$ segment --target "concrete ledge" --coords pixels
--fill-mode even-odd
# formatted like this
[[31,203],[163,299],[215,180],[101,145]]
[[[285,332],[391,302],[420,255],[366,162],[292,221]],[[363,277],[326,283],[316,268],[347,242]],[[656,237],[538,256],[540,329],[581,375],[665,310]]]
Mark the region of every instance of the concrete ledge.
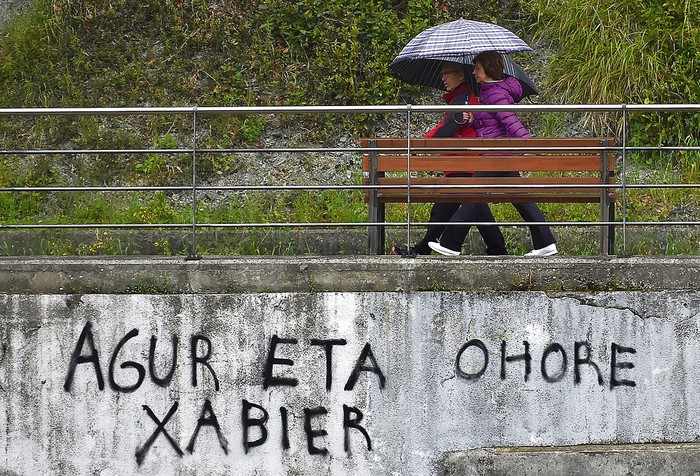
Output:
[[697,476],[700,471],[700,445],[694,444],[673,445],[669,444],[640,445],[599,445],[547,448],[504,448],[482,449],[451,453],[444,460],[443,474],[467,476],[488,475],[514,476],[538,474],[544,476],[548,475],[587,476],[593,475],[624,476],[630,475],[641,476],[657,476],[664,475],[685,476]]
[[285,292],[393,292],[426,291],[517,291],[540,290],[544,291],[677,290],[698,289],[700,281],[700,257],[629,257],[555,257],[543,258],[466,256],[453,258],[435,256],[411,258],[392,256],[364,257],[210,257],[199,260],[187,260],[181,257],[94,257],[76,258],[54,257],[20,258],[10,257],[0,258],[0,293],[57,294],[123,293],[142,294]]

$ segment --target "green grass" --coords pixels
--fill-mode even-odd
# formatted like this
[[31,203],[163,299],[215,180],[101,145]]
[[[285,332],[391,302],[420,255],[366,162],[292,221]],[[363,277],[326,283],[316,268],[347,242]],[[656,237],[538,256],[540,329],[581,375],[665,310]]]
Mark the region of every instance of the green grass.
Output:
[[[700,98],[698,51],[700,47],[700,30],[695,27],[700,21],[700,10],[690,2],[611,0],[602,4],[597,0],[554,1],[550,0],[527,0],[523,5],[530,15],[532,35],[544,44],[550,45],[555,51],[547,70],[547,82],[540,87],[549,98],[554,92],[571,104],[594,104],[697,103]],[[696,136],[700,119],[697,114],[690,117],[683,113],[672,112],[665,114],[638,114],[631,130],[630,142],[651,145],[693,145],[698,143]],[[588,118],[599,133],[619,130],[621,116],[588,114]]]

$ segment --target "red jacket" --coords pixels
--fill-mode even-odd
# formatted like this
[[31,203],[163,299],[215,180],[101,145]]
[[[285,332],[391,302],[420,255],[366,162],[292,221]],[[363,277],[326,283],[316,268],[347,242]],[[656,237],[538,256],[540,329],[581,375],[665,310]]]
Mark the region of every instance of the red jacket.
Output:
[[[442,120],[436,127],[429,131],[424,136],[425,138],[436,137],[476,137],[476,133],[472,127],[465,123],[462,111],[448,112],[444,114]],[[470,104],[478,104],[478,99],[471,91],[467,83],[463,83],[451,91],[446,92],[443,96],[447,104],[451,105]]]
[[[448,137],[471,138],[476,137],[476,131],[463,119],[463,111],[457,111],[453,112],[446,112],[439,124],[424,135],[425,138],[438,137]],[[453,105],[470,104],[478,104],[478,98],[471,91],[467,83],[463,83],[451,91],[446,92],[443,96],[447,104]],[[445,171],[446,176],[465,172]]]

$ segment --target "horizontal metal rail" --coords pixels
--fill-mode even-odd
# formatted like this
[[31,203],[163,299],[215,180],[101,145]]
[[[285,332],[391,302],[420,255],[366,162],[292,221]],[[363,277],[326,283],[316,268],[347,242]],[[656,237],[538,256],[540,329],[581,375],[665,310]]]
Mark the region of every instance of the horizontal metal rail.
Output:
[[[187,115],[196,114],[200,115],[281,114],[320,114],[324,113],[339,114],[348,114],[365,113],[369,114],[386,113],[391,114],[404,113],[409,109],[412,113],[425,112],[458,111],[464,110],[465,106],[445,105],[408,105],[348,106],[259,106],[213,107],[192,106],[180,107],[110,107],[92,108],[88,107],[44,108],[0,108],[0,117],[5,116],[87,116],[91,115],[110,116],[143,115]],[[519,104],[511,105],[474,105],[470,104],[467,109],[475,111],[492,111],[507,110],[517,112],[662,112],[676,111],[700,112],[700,104],[584,104],[562,105]]]
[[[406,153],[408,149],[400,147],[383,147],[379,148],[361,147],[349,147],[335,148],[330,147],[326,148],[199,148],[157,149],[44,149],[22,150],[0,150],[0,155],[54,155],[125,154],[190,154],[194,152],[200,154],[222,154],[226,153],[239,154],[249,153],[253,154],[268,153],[338,153],[378,151],[384,153],[393,152]],[[599,151],[604,150],[622,152],[623,146],[592,146],[570,147],[490,147],[466,146],[464,147],[443,147],[439,148],[411,147],[412,152],[431,151],[459,152],[468,151],[549,151]],[[700,146],[636,146],[623,148],[627,151],[664,151],[668,152],[681,151],[700,151]]]
[[[95,229],[109,228],[120,229],[167,229],[171,228],[188,229],[192,226],[190,222],[185,223],[155,223],[145,224],[131,223],[127,224],[115,223],[61,224],[6,224],[0,225],[0,229],[54,229],[58,228]],[[377,223],[364,221],[362,222],[309,222],[231,223],[197,223],[198,228],[338,228],[358,228],[377,225]],[[475,226],[490,226],[494,225],[516,227],[541,225],[571,227],[595,227],[613,225],[618,227],[621,223],[617,221],[555,221],[533,222],[512,221],[492,222],[432,222],[416,221],[411,224],[417,226],[439,225],[456,226],[466,225]],[[699,221],[628,221],[627,226],[693,226],[700,225]],[[382,222],[381,226],[394,227],[406,227],[406,221],[398,222]]]
[[[404,190],[408,192],[412,189],[443,189],[446,185],[436,184],[411,184],[409,188],[406,184],[382,184],[378,185],[288,185],[284,186],[246,185],[197,186],[198,191],[261,191],[332,190]],[[192,191],[192,186],[63,186],[59,187],[43,186],[22,186],[18,187],[0,187],[0,192],[118,192],[141,191]],[[452,189],[521,189],[525,190],[568,189],[610,189],[621,190],[623,185],[617,184],[467,184],[454,184],[448,186]],[[630,189],[693,189],[700,188],[700,183],[682,184],[654,184],[627,184],[623,188]]]

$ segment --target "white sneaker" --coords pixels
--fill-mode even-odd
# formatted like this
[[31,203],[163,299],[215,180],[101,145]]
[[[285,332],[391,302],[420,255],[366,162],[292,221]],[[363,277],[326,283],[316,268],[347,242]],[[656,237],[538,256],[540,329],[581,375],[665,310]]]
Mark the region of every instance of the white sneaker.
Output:
[[456,256],[460,255],[460,251],[456,251],[443,246],[438,242],[429,242],[428,244],[431,249],[443,255],[450,256]]
[[525,254],[524,256],[549,256],[557,254],[558,252],[556,245],[554,243],[539,249],[535,249]]

